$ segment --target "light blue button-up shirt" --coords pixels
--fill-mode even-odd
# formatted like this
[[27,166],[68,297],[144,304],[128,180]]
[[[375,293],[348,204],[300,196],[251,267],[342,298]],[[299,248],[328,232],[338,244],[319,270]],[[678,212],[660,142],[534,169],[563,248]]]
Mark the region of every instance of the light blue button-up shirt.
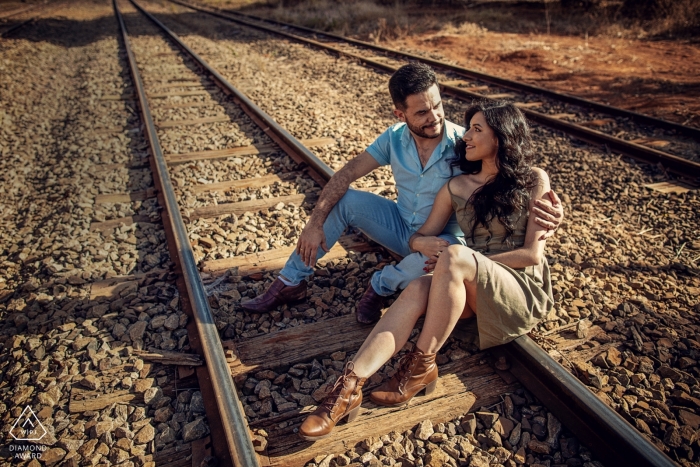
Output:
[[[427,219],[438,191],[451,177],[460,173],[458,169],[452,171],[448,160],[454,156],[454,144],[463,136],[465,128],[445,120],[442,140],[432,154],[424,168],[421,164],[416,146],[410,131],[405,123],[398,123],[392,126],[375,140],[367,149],[368,153],[373,156],[381,166],[391,165],[398,192],[397,204],[400,214],[404,220],[414,231],[421,227]],[[443,231],[456,236],[464,236],[458,225],[454,213]]]

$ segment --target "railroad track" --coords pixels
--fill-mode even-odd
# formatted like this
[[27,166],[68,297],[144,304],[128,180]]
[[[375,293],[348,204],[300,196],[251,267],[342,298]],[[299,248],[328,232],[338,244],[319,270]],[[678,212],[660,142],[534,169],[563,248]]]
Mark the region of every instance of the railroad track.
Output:
[[[333,34],[235,12],[221,10],[181,0],[169,0],[174,3],[231,21],[281,36],[352,59],[369,66],[391,73],[408,60],[425,62],[444,72],[441,83],[443,93],[468,101],[480,98],[506,98],[514,100],[531,121],[561,131],[578,139],[651,164],[661,164],[665,169],[683,177],[690,178],[691,186],[695,186],[700,175],[700,129],[671,122],[642,114],[530,85],[485,74],[444,62]],[[376,54],[368,56],[368,50]]]
[[[468,411],[502,402],[501,396],[525,386],[608,465],[673,465],[669,459],[526,336],[493,352],[495,363],[483,352],[442,364],[440,389],[404,410],[380,408],[366,402],[357,422],[337,427],[334,437],[309,445],[294,434],[305,415],[304,405],[272,397],[276,410],[266,411],[245,407],[251,423],[246,422],[233,380],[244,395],[252,392],[251,383],[274,379],[274,384],[292,383],[276,372],[289,368],[299,377],[329,371],[318,367],[318,359],[336,370],[358,347],[370,330],[357,325],[351,313],[332,317],[323,313],[337,301],[354,299],[340,295],[342,284],[360,273],[360,253],[375,250],[365,240],[347,236],[327,257],[320,280],[313,286],[324,298],[313,302],[317,306],[269,314],[281,330],[230,342],[219,331],[220,311],[251,290],[243,276],[261,278],[281,266],[293,247],[292,243],[249,255],[240,254],[202,262],[202,274],[198,269],[191,243],[198,240],[215,249],[212,240],[192,236],[198,220],[214,217],[235,229],[238,215],[248,228],[273,228],[276,213],[293,210],[306,201],[313,201],[315,193],[334,173],[327,165],[256,106],[161,23],[133,1],[133,5],[168,37],[149,50],[133,51],[117,0],[113,3],[119,22],[133,80],[137,98],[153,157],[151,161],[158,197],[162,205],[171,257],[177,260],[186,308],[196,324],[189,328],[191,345],[207,362],[198,374],[211,427],[214,453],[224,465],[301,465],[320,453],[340,452],[370,436],[381,436],[391,431],[405,431],[428,417],[435,423],[444,423]],[[248,128],[251,121],[258,126],[256,133],[265,135],[252,145],[193,152],[165,153],[162,141],[175,148],[184,135],[168,133],[185,126],[213,124]],[[261,190],[286,184],[288,189],[305,192],[210,205],[188,203],[187,194],[242,190]],[[214,161],[222,167],[232,165],[239,178],[210,184],[200,183],[189,169]],[[174,110],[177,115],[182,108],[199,116],[195,119],[166,117]],[[562,349],[576,345],[571,339],[561,338]],[[260,454],[256,454],[248,428],[252,430]],[[239,247],[248,240],[245,233],[237,238]],[[344,265],[345,274],[335,272],[337,263]],[[315,140],[305,144],[333,144],[329,141]],[[254,314],[249,321],[268,319]],[[362,268],[377,266],[363,260]],[[225,103],[234,103],[245,115]],[[288,213],[303,217],[301,210]],[[243,158],[249,159],[239,171]],[[289,156],[295,163],[283,162]],[[234,232],[221,231],[221,237]]]

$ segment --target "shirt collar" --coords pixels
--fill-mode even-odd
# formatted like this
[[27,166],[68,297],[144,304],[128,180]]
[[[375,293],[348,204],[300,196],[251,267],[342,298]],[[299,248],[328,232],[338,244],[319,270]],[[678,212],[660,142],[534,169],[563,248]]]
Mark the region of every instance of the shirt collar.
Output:
[[[442,139],[439,145],[439,154],[442,156],[446,149],[454,147],[456,140],[455,135],[457,126],[453,123],[445,119],[443,129],[443,134]],[[401,143],[404,148],[408,148],[413,142],[412,135],[407,125],[403,123],[404,127],[401,137]]]

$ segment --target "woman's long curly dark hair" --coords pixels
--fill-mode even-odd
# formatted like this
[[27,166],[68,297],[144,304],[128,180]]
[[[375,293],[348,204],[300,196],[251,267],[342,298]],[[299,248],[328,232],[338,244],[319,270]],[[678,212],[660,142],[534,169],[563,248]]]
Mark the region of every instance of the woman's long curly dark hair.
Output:
[[[502,101],[480,101],[473,104],[465,113],[465,127],[469,130],[471,118],[478,112],[482,112],[489,127],[494,131],[498,142],[498,147],[496,159],[498,172],[496,176],[474,192],[468,201],[474,208],[475,216],[471,233],[472,240],[474,240],[475,229],[480,224],[486,227],[492,219],[497,218],[505,228],[506,234],[504,241],[514,233],[514,226],[510,218],[514,212],[527,209],[531,190],[536,185],[536,178],[532,171],[533,150],[529,127],[523,114],[514,104]],[[482,168],[482,161],[467,161],[466,156],[466,144],[461,138],[455,146],[455,157],[451,162],[452,167],[456,167],[466,174],[478,174]]]

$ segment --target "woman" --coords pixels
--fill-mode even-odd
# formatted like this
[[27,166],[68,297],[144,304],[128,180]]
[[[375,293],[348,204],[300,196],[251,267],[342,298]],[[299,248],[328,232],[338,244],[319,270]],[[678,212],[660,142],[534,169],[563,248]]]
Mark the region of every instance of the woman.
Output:
[[[393,377],[371,393],[372,402],[388,406],[404,405],[421,390],[428,394],[435,389],[438,377],[435,355],[447,339],[459,319],[476,317],[481,350],[505,343],[531,330],[553,307],[548,267],[544,254],[545,241],[541,239],[546,230],[527,215],[533,204],[550,190],[548,176],[540,169],[531,167],[532,154],[530,134],[524,116],[513,104],[501,102],[480,102],[468,109],[465,116],[466,133],[455,149],[457,157],[454,163],[464,173],[453,178],[439,191],[427,221],[409,240],[409,247],[428,257],[426,273],[434,267],[434,273],[412,281],[374,328],[324,401],[302,424],[299,430],[300,437],[311,441],[327,437],[337,422],[346,417],[351,421],[357,416],[362,399],[362,387],[365,381],[405,345],[418,318],[425,313],[424,325],[413,351],[405,355]],[[468,246],[448,244],[437,237],[454,211]]]

